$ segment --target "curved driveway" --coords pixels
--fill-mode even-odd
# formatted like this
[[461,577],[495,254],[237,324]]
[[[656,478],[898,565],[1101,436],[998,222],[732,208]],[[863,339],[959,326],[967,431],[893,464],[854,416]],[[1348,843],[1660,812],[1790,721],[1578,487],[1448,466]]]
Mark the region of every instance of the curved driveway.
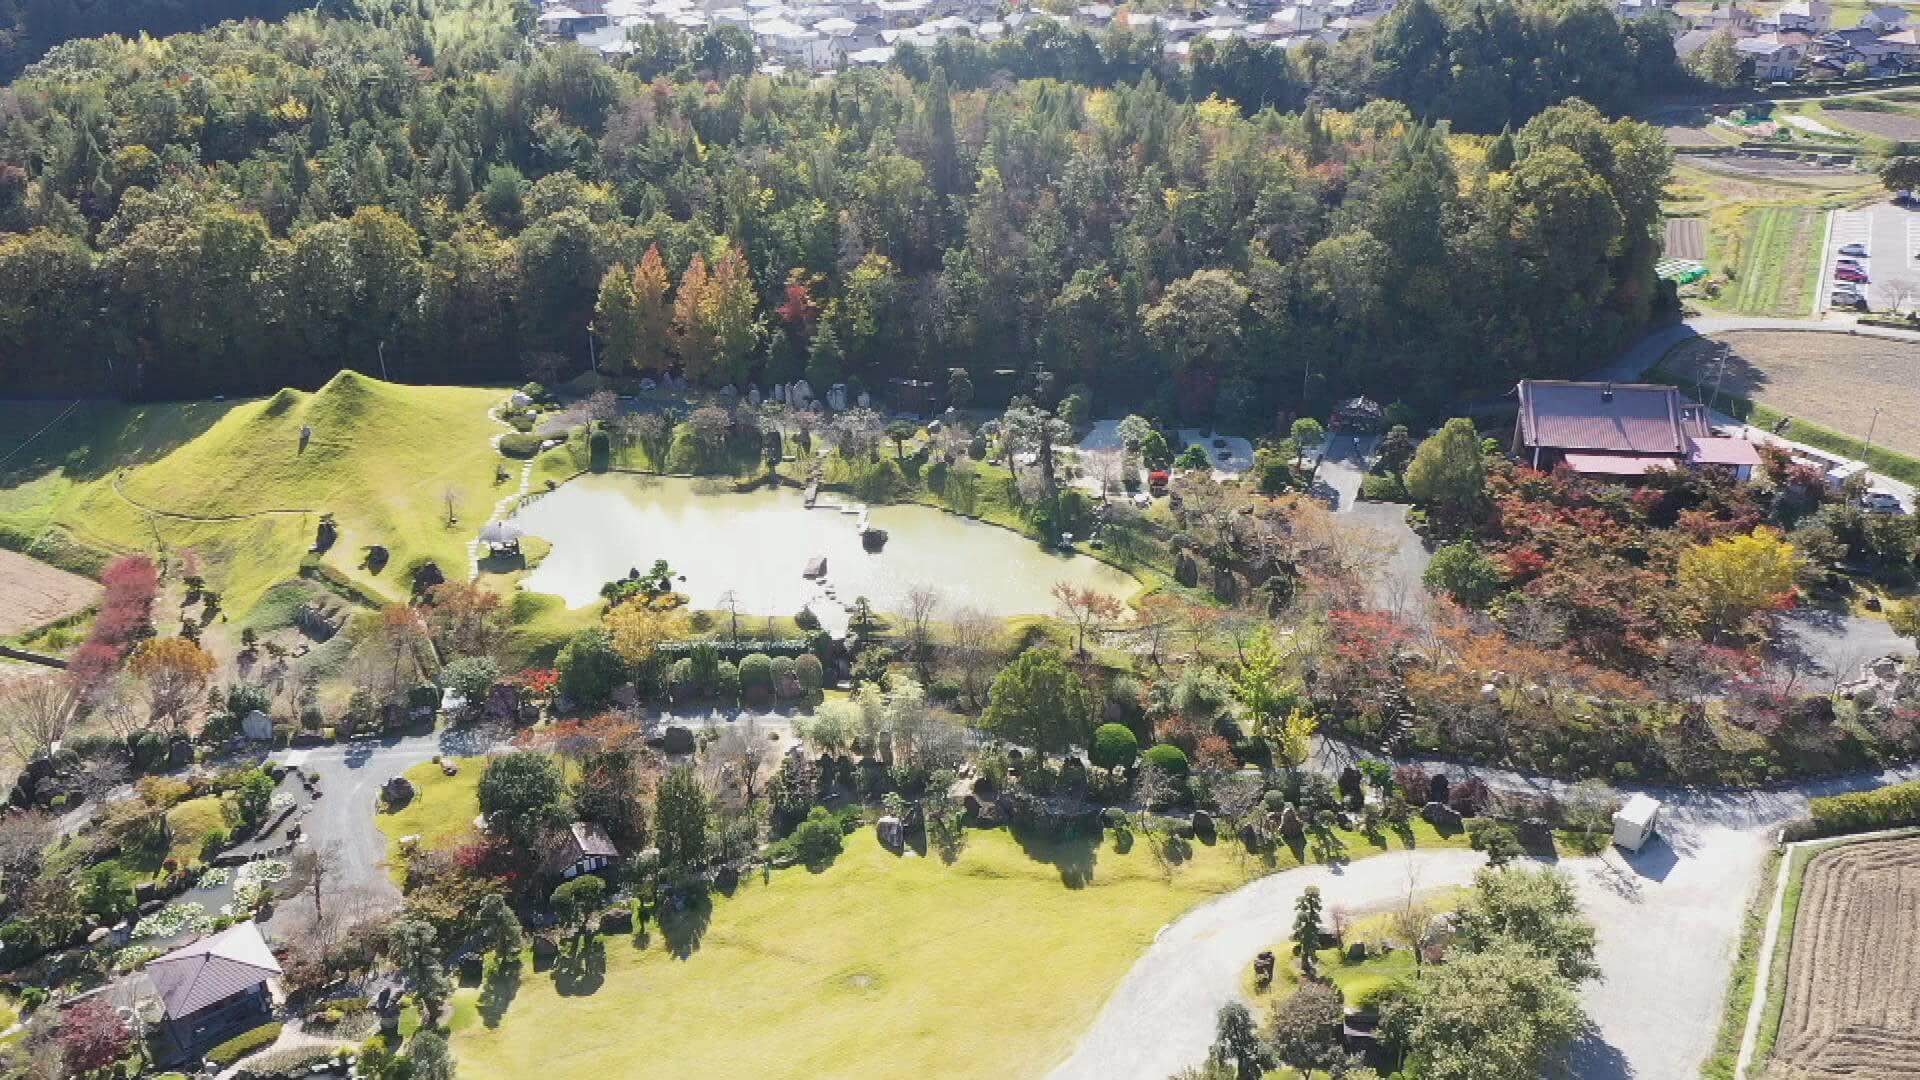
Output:
[[[1671,824],[1638,855],[1611,849],[1599,857],[1562,860],[1598,933],[1596,957],[1606,976],[1582,987],[1581,1000],[1595,1030],[1573,1049],[1572,1074],[1587,1080],[1679,1078],[1696,1074],[1717,1033],[1727,980],[1746,906],[1769,841],[1762,831]],[[1219,1007],[1238,997],[1241,975],[1256,953],[1290,937],[1294,903],[1307,884],[1320,886],[1326,903],[1356,910],[1392,906],[1410,890],[1468,883],[1486,860],[1479,853],[1454,849],[1377,855],[1338,869],[1312,867],[1272,874],[1191,910],[1164,928],[1119,984],[1068,1059],[1052,1072],[1053,1080],[1105,1080],[1164,1077],[1205,1058]]]

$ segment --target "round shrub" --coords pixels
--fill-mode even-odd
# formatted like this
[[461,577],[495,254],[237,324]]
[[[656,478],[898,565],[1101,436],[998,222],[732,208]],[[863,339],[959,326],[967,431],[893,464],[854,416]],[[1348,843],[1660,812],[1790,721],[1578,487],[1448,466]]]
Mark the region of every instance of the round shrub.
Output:
[[738,666],[731,662],[722,660],[715,671],[713,690],[714,696],[722,701],[732,701],[738,698],[741,688],[741,680]]
[[818,691],[823,687],[824,670],[821,660],[809,652],[794,659],[796,673],[804,692],[811,693]]
[[[780,656],[771,659],[770,668],[773,690],[777,696],[794,696],[804,691],[798,675],[796,660],[792,657]],[[746,677],[746,665],[743,660],[742,669],[743,684]]]
[[1144,760],[1171,774],[1183,775],[1188,771],[1189,763],[1185,752],[1175,745],[1162,743],[1151,747],[1143,755]]
[[[1094,733],[1089,755],[1093,764],[1108,768],[1130,765],[1138,755],[1138,741],[1131,729],[1119,723],[1108,723],[1100,726]],[[1184,768],[1184,756],[1182,756],[1182,768]]]
[[766,653],[752,653],[742,658],[738,667],[738,675],[740,690],[747,695],[767,695],[774,689],[772,660]]

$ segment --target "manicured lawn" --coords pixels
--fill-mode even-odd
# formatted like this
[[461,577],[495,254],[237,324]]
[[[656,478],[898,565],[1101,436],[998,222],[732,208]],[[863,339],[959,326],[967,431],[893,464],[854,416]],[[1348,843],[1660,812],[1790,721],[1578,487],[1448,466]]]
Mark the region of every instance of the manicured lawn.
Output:
[[208,832],[214,829],[225,829],[227,825],[220,796],[208,795],[183,801],[170,808],[166,814],[170,837],[168,857],[182,864],[200,861],[203,839]]
[[[502,394],[494,389],[402,386],[345,372],[314,393],[289,390],[252,402],[80,410],[33,445],[32,466],[5,477],[14,488],[0,493],[0,527],[28,537],[70,538],[97,551],[150,549],[161,540],[173,551],[191,548],[230,614],[242,617],[274,584],[296,577],[323,511],[335,514],[343,535],[324,559],[329,567],[374,597],[405,597],[404,568],[416,557],[434,558],[452,579],[466,572],[465,544],[501,493],[493,484],[493,466],[502,459],[487,441],[502,429],[485,415]],[[254,514],[268,509],[307,511],[219,521],[192,521],[149,513],[133,503],[155,510],[202,517]],[[362,565],[366,547],[386,546],[392,557],[377,576]],[[444,526],[443,493],[456,490],[460,524]],[[302,427],[313,429],[308,446],[299,445]],[[115,491],[116,471],[130,465]]]
[[[862,828],[836,863],[820,874],[796,867],[749,879],[732,897],[715,896],[709,909],[648,925],[640,936],[599,938],[580,962],[537,973],[528,966],[506,1012],[479,1002],[481,1026],[461,1029],[453,1040],[463,1078],[746,1075],[1002,1077],[1037,1073],[1063,1056],[1158,928],[1194,904],[1266,870],[1263,860],[1240,858],[1234,845],[1196,845],[1193,857],[1167,877],[1139,842],[1123,855],[1109,838],[1073,844],[1023,843],[1005,830],[972,831],[958,861],[890,855]],[[1351,834],[1343,839],[1354,857],[1407,845],[1391,834],[1378,845]],[[1444,840],[1422,824],[1411,836],[1418,847],[1462,843],[1462,836]],[[1284,849],[1275,866],[1297,865]]]
[[[1367,994],[1396,981],[1415,977],[1419,969],[1412,952],[1403,946],[1359,962],[1347,962],[1343,949],[1337,946],[1316,950],[1320,972],[1341,991],[1348,1005],[1358,1004]],[[1270,947],[1276,958],[1275,977],[1266,991],[1259,990],[1253,972],[1253,957],[1249,957],[1242,979],[1242,990],[1258,1011],[1289,995],[1301,980],[1291,938]],[[1353,919],[1346,928],[1345,941],[1374,944],[1395,939],[1392,912],[1378,912]],[[1436,913],[1457,907],[1467,890],[1457,887],[1423,891],[1419,897],[1428,910]]]
[[1720,305],[1729,311],[1758,314],[1805,314],[1812,304],[1809,269],[1819,245],[1822,218],[1804,206],[1760,207],[1747,213],[1747,235],[1738,277],[1722,295]]
[[477,786],[486,761],[484,757],[460,759],[458,774],[448,777],[437,763],[425,762],[407,769],[405,776],[415,785],[416,795],[407,805],[392,813],[381,812],[376,816],[379,826],[388,838],[388,860],[391,874],[397,883],[402,879],[403,863],[399,856],[399,837],[418,834],[422,848],[430,849],[442,846],[471,830],[478,813]]

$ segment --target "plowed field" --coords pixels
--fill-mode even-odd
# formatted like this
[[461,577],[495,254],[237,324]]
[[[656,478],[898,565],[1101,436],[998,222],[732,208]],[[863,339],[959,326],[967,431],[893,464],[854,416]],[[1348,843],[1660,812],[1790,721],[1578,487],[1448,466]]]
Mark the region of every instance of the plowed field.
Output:
[[1794,1080],[1885,1080],[1920,1077],[1920,966],[1913,961],[1920,955],[1920,837],[1850,844],[1819,854],[1808,864],[1793,936],[1785,1005],[1769,1076]]

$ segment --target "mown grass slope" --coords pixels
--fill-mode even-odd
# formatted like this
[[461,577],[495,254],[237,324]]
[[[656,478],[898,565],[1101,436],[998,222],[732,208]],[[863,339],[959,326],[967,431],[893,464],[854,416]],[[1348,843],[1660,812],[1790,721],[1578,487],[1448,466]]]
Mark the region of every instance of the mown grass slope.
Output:
[[[0,493],[0,527],[40,545],[75,543],[100,551],[193,549],[211,586],[223,592],[227,611],[242,615],[276,583],[295,576],[323,512],[335,514],[343,535],[324,562],[376,596],[400,597],[407,591],[401,572],[414,557],[434,557],[451,578],[466,573],[465,544],[498,499],[493,477],[498,456],[487,440],[502,429],[485,416],[500,395],[493,389],[402,386],[343,371],[315,393],[283,390],[269,398],[234,405],[146,406],[148,421],[117,437],[113,424],[136,420],[123,409],[90,410],[69,432],[50,431],[35,474],[9,476],[13,488]],[[392,557],[379,575],[362,566],[366,545],[386,545]],[[446,527],[443,495],[448,488],[456,490],[460,524]],[[303,448],[302,427],[313,432]]]

